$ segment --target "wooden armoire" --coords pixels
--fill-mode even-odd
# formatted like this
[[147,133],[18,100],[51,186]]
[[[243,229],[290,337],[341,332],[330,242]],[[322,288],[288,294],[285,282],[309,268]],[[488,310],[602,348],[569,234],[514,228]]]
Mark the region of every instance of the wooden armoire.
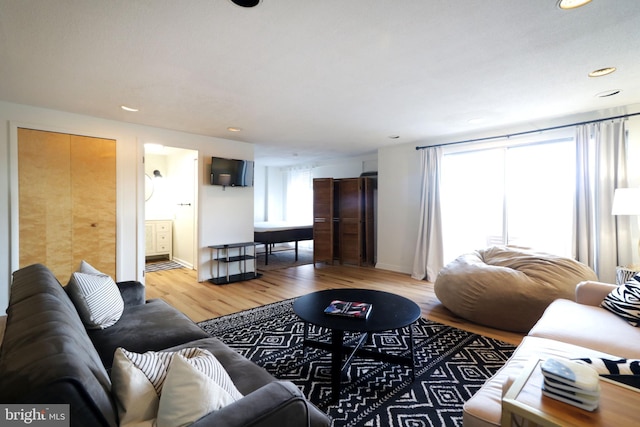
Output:
[[332,263],[336,260],[342,263],[362,265],[375,265],[375,243],[374,202],[376,182],[375,178],[367,177],[354,178],[337,179],[329,178],[318,178],[313,180],[314,202],[314,263],[321,262]]

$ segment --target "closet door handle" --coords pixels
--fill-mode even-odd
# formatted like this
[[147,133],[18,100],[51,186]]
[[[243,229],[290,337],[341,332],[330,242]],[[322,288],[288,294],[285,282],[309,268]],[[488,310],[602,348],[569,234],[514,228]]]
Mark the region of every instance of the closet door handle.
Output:
[[314,218],[314,222],[318,223],[322,223],[326,222],[326,219],[324,218]]

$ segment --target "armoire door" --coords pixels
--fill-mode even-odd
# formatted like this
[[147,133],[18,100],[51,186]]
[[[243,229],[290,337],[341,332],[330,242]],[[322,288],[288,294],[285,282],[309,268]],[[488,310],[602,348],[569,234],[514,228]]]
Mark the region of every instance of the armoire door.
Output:
[[340,243],[340,263],[355,263],[359,265],[362,263],[363,247],[363,210],[362,212],[363,201],[362,182],[360,178],[348,178],[339,180],[339,192],[338,201],[339,205]]
[[116,266],[116,208],[115,141],[112,140],[19,128],[18,134],[19,260],[19,267],[41,262],[51,269],[62,284],[66,284],[72,272],[76,270],[81,260],[85,260],[99,270],[115,278]]
[[314,248],[314,264],[317,262],[333,262],[334,255],[333,251],[334,243],[334,227],[333,223],[334,209],[334,183],[332,178],[313,179],[313,211],[314,221],[313,226]]
[[363,228],[364,238],[364,262],[369,265],[375,265],[375,200],[375,191],[376,183],[372,178],[364,177],[362,179],[363,195],[364,224]]

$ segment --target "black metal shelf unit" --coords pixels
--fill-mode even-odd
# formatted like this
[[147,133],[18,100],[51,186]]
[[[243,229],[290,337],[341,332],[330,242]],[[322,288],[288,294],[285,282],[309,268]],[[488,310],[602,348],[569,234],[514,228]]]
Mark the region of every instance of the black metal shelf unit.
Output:
[[[241,243],[214,245],[207,246],[211,249],[212,271],[212,278],[208,280],[211,283],[219,285],[254,279],[261,276],[257,273],[255,259],[256,259],[256,242],[243,242]],[[237,263],[239,272],[231,275],[231,264]],[[213,273],[213,264],[214,260],[216,264],[216,273],[214,277]],[[220,271],[222,265],[224,270],[222,275]],[[251,259],[255,261],[248,264]],[[247,252],[250,247],[252,252]]]

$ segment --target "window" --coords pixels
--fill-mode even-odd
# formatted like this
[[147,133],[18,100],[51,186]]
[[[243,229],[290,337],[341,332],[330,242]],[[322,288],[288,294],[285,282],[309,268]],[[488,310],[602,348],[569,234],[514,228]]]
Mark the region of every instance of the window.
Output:
[[311,169],[290,169],[287,174],[285,212],[285,218],[287,222],[301,224],[311,224],[313,219],[313,182]]
[[443,222],[444,258],[445,263],[466,252],[494,245],[513,245],[565,256],[571,256],[573,202],[575,191],[575,146],[572,138],[521,145],[516,145],[445,154],[443,160],[441,201]]

